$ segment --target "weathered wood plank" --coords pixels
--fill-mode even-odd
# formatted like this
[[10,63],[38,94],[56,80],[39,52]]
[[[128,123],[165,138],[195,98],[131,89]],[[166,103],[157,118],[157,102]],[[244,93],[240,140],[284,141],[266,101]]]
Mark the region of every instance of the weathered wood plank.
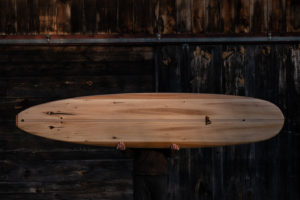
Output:
[[286,0],[268,0],[268,28],[269,32],[274,33],[279,33],[286,32]]
[[0,62],[23,63],[66,63],[70,61],[75,62],[109,62],[118,60],[123,61],[141,62],[147,60],[151,60],[153,56],[152,47],[115,47],[91,46],[93,47],[85,46],[70,46],[66,47],[62,46],[58,47],[52,47],[48,46],[44,47],[26,46],[26,50],[24,53],[24,46],[15,46],[7,48],[0,50]]
[[96,1],[97,10],[96,17],[96,25],[97,33],[115,33],[117,32],[118,20],[118,0],[104,0],[100,1]]
[[235,33],[249,33],[250,29],[250,0],[238,0],[236,3],[236,8],[235,25]]
[[[3,191],[3,194],[21,194],[34,194],[55,195],[55,198],[60,198],[84,199],[98,198],[99,199],[123,199],[122,196],[126,196],[124,197],[129,200],[133,193],[130,190],[131,182],[127,180],[112,180],[109,182],[104,182],[101,180],[99,181],[65,181],[53,183],[49,182],[43,182],[45,183],[37,182],[1,182],[0,187]],[[116,193],[111,191],[116,191],[122,187],[123,192]]]
[[4,1],[0,1],[0,6],[1,10],[0,15],[0,33],[3,34],[13,34],[17,32],[17,25],[16,6],[16,0],[2,0]]
[[[4,198],[7,200],[14,200],[35,199],[44,200],[63,199],[67,199],[71,198],[73,200],[91,199],[112,200],[120,200],[118,199],[131,200],[132,198],[132,193],[130,190],[129,192],[111,193],[108,195],[104,193],[91,193],[85,192],[79,193],[75,193],[72,191],[65,191],[57,192],[59,191],[51,192],[47,192],[43,193],[38,190],[37,191],[37,192],[28,193],[8,194],[0,195],[0,198]],[[97,191],[112,191],[111,189],[113,188],[109,187],[105,188],[102,189],[96,186],[91,187],[99,190]],[[117,189],[120,190],[120,188]]]
[[50,0],[48,1],[39,1],[39,23],[40,21],[39,29],[40,27],[39,33],[44,34],[55,34],[57,31],[56,17],[57,15],[55,2],[57,1],[55,0]]
[[23,0],[21,1],[16,1],[16,5],[17,27],[17,31],[20,35],[20,33],[27,34],[29,33],[29,7],[28,3],[31,4],[28,2]]
[[222,28],[224,33],[233,33],[237,30],[235,30],[239,25],[237,20],[238,14],[237,2],[239,2],[240,1],[232,0],[224,0],[223,2],[222,0],[221,11],[221,17],[222,15],[221,21],[223,28]]
[[134,18],[134,33],[141,33],[152,34],[155,32],[157,32],[157,30],[154,30],[155,23],[154,25],[155,19],[155,9],[156,1],[154,0],[139,0],[134,2],[133,16]]
[[60,76],[86,76],[109,75],[147,75],[151,75],[153,72],[153,61],[142,61],[138,62],[130,61],[121,61],[115,62],[111,61],[105,62],[75,62],[49,63],[38,63],[32,64],[28,62],[12,63],[9,62],[1,63],[0,73],[0,77],[25,77]]
[[246,93],[244,93],[245,78],[245,68],[244,70],[245,62],[245,50],[244,46],[235,46],[228,49],[228,47],[225,47],[222,54],[223,63],[224,63],[222,71],[223,72],[222,76],[223,80],[223,91],[225,94],[238,95],[242,96]]
[[[189,72],[189,79],[188,77],[190,87],[192,92],[201,93],[209,93],[207,92],[219,93],[220,89],[220,80],[221,74],[218,74],[222,71],[218,67],[220,66],[218,62],[219,62],[218,55],[220,53],[216,47],[204,46],[194,46],[190,48],[191,62]],[[213,59],[214,56],[217,59]]]
[[206,8],[205,17],[205,22],[206,32],[211,33],[219,33],[223,31],[223,27],[221,21],[221,15],[222,15],[221,11],[222,1],[220,0],[215,0],[217,1],[208,0],[210,1],[205,1],[205,10]]
[[158,54],[158,59],[157,63],[159,71],[159,91],[162,92],[180,92],[181,90],[181,82],[180,78],[181,74],[181,65],[180,67],[181,59],[181,55],[182,49],[176,45],[175,49],[173,46],[167,46],[165,47],[160,47],[157,51],[156,53]]
[[176,0],[176,13],[177,33],[191,33],[192,31],[192,0]]
[[110,93],[127,92],[152,91],[152,79],[151,75],[146,75],[140,76],[133,75],[129,76],[92,76],[82,77],[74,76],[66,77],[68,76],[60,77],[46,77],[38,78],[40,77],[17,78],[11,78],[7,80],[7,90],[6,97],[41,97],[43,96],[48,98],[57,96],[62,98],[70,95],[70,93],[72,97],[78,96],[89,95],[100,93]]
[[[88,180],[91,182],[98,182],[99,186],[104,186],[110,182],[117,184],[118,179],[121,183],[125,179],[130,180],[130,173],[132,169],[132,165],[131,160],[123,159],[99,159],[94,160],[24,160],[1,160],[0,162],[2,167],[1,170],[2,172],[0,177],[2,182],[30,182],[70,182],[79,181],[79,182]],[[13,191],[0,190],[0,193],[10,193]],[[63,191],[67,189],[63,186],[57,190]],[[32,163],[36,163],[33,169],[32,167]],[[70,185],[68,189],[72,189]],[[22,192],[19,189],[18,192]]]
[[[300,164],[299,157],[300,159],[300,152],[294,150],[294,146],[298,147],[300,144],[300,139],[299,135],[300,131],[300,122],[299,118],[300,108],[299,104],[300,98],[299,77],[300,59],[300,50],[299,45],[292,45],[290,49],[291,60],[287,59],[286,67],[287,91],[287,114],[289,117],[289,122],[288,120],[287,125],[289,132],[285,133],[288,136],[286,141],[287,143],[287,148],[285,152],[290,152],[286,154],[288,157],[282,157],[287,159],[287,165],[290,166],[285,174],[293,174],[286,182],[288,188],[293,191],[297,191],[296,186],[297,188],[300,184],[299,180],[294,177],[299,177],[300,173],[298,169]],[[289,192],[286,194],[292,198],[299,198],[299,193],[295,192],[292,194]],[[294,106],[288,106],[292,104]]]
[[212,175],[211,177],[212,169],[213,167],[211,157],[212,159],[212,148],[202,148],[200,149],[196,149],[192,150],[191,155],[191,163],[197,163],[197,165],[193,164],[192,164],[191,168],[192,180],[192,188],[194,189],[192,199],[202,199],[206,200],[213,199],[212,194],[213,196],[212,192],[214,185],[212,181]]
[[[117,161],[124,159],[124,155],[113,148],[101,148],[91,147],[84,145],[74,145],[63,143],[57,142],[53,142],[50,140],[45,141],[39,137],[25,140],[28,143],[32,143],[32,146],[26,145],[28,146],[22,145],[20,141],[23,134],[17,133],[20,135],[19,138],[17,136],[13,137],[6,136],[4,139],[7,144],[0,149],[0,153],[1,157],[5,160],[24,160],[30,162],[40,161],[47,160],[77,160],[79,163],[79,160],[90,160],[109,159]],[[19,142],[15,142],[14,140],[19,140]],[[20,149],[16,149],[17,146]],[[6,177],[10,177],[7,174]]]
[[251,29],[250,32],[254,34],[265,33],[263,34],[267,33],[268,29],[268,1],[266,0],[250,0],[250,14],[251,18],[250,25]]
[[158,23],[157,28],[158,26],[158,33],[165,34],[172,34],[176,33],[176,4],[175,0],[161,0],[156,4],[156,8],[157,10],[155,13]]
[[256,70],[255,68],[256,78],[256,97],[262,98],[265,99],[270,100],[273,102],[277,102],[278,87],[274,87],[275,84],[278,85],[278,72],[276,68],[274,67],[278,61],[278,57],[276,57],[276,50],[274,46],[263,46],[260,48],[260,52],[256,59],[259,59],[256,64]]
[[84,1],[82,0],[72,0],[71,3],[71,9],[70,7],[71,13],[70,19],[71,27],[71,33],[81,33],[83,32],[84,14],[83,9],[82,9]]
[[97,15],[96,17],[97,9],[97,0],[84,0],[84,5],[83,9],[84,15],[84,24],[83,29],[85,33],[92,34],[96,33]]
[[192,5],[192,25],[192,32],[195,33],[204,33],[205,31],[205,0],[193,0]]
[[296,0],[287,0],[286,5],[286,12],[287,28],[287,32],[300,32],[300,2]]
[[123,34],[129,33],[133,33],[134,27],[134,19],[133,14],[134,4],[134,0],[122,0],[118,1],[118,33],[125,33]]
[[71,8],[70,1],[65,1],[59,0],[61,1],[56,1],[56,7],[57,11],[56,15],[57,33],[58,34],[67,34],[71,32]]

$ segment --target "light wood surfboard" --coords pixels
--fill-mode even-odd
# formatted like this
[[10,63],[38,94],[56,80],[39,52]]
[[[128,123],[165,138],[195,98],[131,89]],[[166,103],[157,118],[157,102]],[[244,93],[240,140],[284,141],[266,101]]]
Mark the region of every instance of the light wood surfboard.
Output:
[[123,141],[127,147],[140,148],[168,148],[173,142],[185,148],[229,145],[249,143],[266,140],[278,134],[284,125],[284,116],[278,107],[268,101],[247,97],[211,94],[181,93],[132,93],[130,94],[118,94],[78,97],[50,102],[31,107],[19,113],[16,117],[16,125],[21,129],[32,134],[50,139],[68,142],[101,146],[116,146],[118,142]]

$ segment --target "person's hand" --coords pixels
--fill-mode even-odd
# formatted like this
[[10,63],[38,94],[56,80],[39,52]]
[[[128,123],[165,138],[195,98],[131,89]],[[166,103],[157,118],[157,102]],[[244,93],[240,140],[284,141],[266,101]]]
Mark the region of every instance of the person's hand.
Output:
[[175,151],[179,151],[180,149],[179,145],[175,144],[172,144],[170,147],[171,150]]
[[122,151],[126,150],[126,146],[124,142],[119,142],[116,147],[116,149]]

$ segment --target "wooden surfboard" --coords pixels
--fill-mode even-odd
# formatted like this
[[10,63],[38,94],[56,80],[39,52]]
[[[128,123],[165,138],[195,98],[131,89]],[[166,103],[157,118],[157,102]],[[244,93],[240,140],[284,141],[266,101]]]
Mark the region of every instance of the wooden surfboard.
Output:
[[268,101],[247,97],[211,94],[181,93],[133,93],[129,94],[118,94],[78,97],[50,102],[31,107],[19,113],[16,117],[16,126],[29,133],[54,140],[91,145],[106,146],[116,146],[118,142],[123,141],[127,147],[142,148],[166,148],[175,143],[185,148],[212,146],[230,145],[248,143],[266,140],[278,134],[284,125],[284,116],[278,107]]

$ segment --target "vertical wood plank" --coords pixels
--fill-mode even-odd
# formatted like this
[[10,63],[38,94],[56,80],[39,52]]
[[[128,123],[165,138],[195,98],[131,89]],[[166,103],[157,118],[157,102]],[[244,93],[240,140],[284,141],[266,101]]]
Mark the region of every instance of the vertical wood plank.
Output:
[[118,3],[118,32],[121,33],[132,33],[133,31],[133,23],[134,25],[133,16],[133,10],[134,0],[119,0]]
[[214,81],[210,79],[210,74],[212,73],[214,66],[213,68],[213,63],[211,50],[208,49],[204,47],[196,46],[192,50],[192,55],[190,67],[191,72],[190,73],[191,77],[189,78],[192,92],[201,93],[211,92],[210,83],[211,85]]
[[191,173],[193,178],[192,179],[193,189],[194,189],[193,193],[193,197],[195,197],[191,199],[200,200],[209,200],[213,199],[213,192],[212,173],[213,167],[211,157],[212,159],[212,152],[213,148],[201,148],[197,149],[192,149],[192,163],[195,163],[192,165],[192,169]]
[[72,0],[71,5],[71,33],[78,33],[83,32],[83,28],[84,22],[83,17],[84,17],[83,13],[84,1],[82,0]]
[[[293,146],[299,147],[300,141],[299,143],[300,124],[299,116],[300,114],[300,108],[299,104],[300,98],[300,45],[294,45],[290,47],[291,51],[291,56],[290,54],[291,61],[288,66],[293,66],[287,68],[287,93],[288,99],[287,105],[289,105],[287,108],[287,113],[289,117],[289,120],[287,124],[288,128],[288,140],[289,144],[294,144],[288,146],[288,152],[292,152],[288,158],[288,171],[287,169],[288,174],[293,174],[293,177],[300,177],[299,167],[300,165],[300,160],[299,162],[300,155],[299,151],[293,150]],[[297,189],[300,185],[299,179],[293,178],[289,179],[287,187],[292,191],[289,195],[289,197],[295,199],[299,198],[300,194],[299,194]],[[293,164],[291,163],[296,162]]]
[[133,9],[134,17],[134,32],[137,33],[143,33],[152,34],[156,31],[154,31],[155,11],[156,1],[154,0],[138,0],[134,2],[134,11]]
[[40,29],[39,26],[40,25],[39,20],[39,9],[38,5],[39,1],[37,0],[33,0],[29,3],[28,1],[29,17],[29,32],[34,34],[38,34]]
[[0,1],[0,6],[1,10],[0,15],[0,33],[5,34],[13,34],[17,32],[17,25],[16,6],[16,1],[14,0],[2,0],[4,1]]
[[56,21],[56,14],[57,16],[56,7],[56,0],[50,0],[48,1],[39,1],[39,16],[40,28],[39,32],[43,34],[55,34],[57,30]]
[[71,29],[71,22],[70,24],[71,16],[71,10],[70,1],[64,1],[60,0],[56,2],[57,15],[56,18],[57,30],[57,34],[66,34],[70,33]]
[[181,198],[181,194],[180,175],[180,156],[175,156],[169,160],[169,172],[168,181],[168,199],[176,200],[180,200]]
[[[202,149],[197,152],[192,151],[190,157],[191,163],[197,163],[197,165],[192,165],[184,180],[191,175],[189,180],[190,184],[184,187],[193,188],[194,191],[187,190],[187,193],[195,193],[192,195],[186,194],[183,199],[221,199],[225,198],[223,194],[224,189],[223,184],[223,147],[215,148]],[[219,93],[221,90],[221,84],[220,80],[221,74],[221,52],[219,46],[190,46],[190,55],[191,55],[189,67],[190,71],[188,80],[191,88],[190,92],[203,93]],[[206,158],[203,157],[205,154]]]
[[237,15],[236,17],[237,12],[236,7],[236,0],[224,0],[223,2],[222,0],[221,13],[221,21],[224,33],[234,33],[235,31],[235,27],[238,26],[238,25],[239,24],[235,23],[236,19]]
[[191,75],[190,74],[192,54],[190,52],[191,45],[187,44],[183,44],[182,47],[182,57],[180,67],[181,65],[181,83],[182,91],[185,92],[190,92],[191,85],[190,83],[190,79]]
[[287,0],[286,4],[286,12],[287,28],[287,32],[300,32],[300,1],[294,0]]
[[211,175],[212,191],[212,199],[215,200],[221,200],[225,199],[224,192],[224,158],[223,147],[216,147],[212,149],[211,163],[212,167]]
[[250,30],[250,0],[240,0],[236,1],[236,8],[235,25],[235,33],[248,33]]
[[178,46],[175,47],[171,46],[162,46],[159,51],[158,63],[160,71],[159,72],[159,91],[164,92],[180,92],[181,90],[181,73],[180,69],[181,69],[180,65],[181,61],[181,55],[182,49]]
[[256,61],[255,63],[256,56],[255,52],[257,47],[255,46],[247,46],[245,53],[245,96],[252,97],[256,96],[255,95],[255,83],[256,85],[255,78],[255,71]]
[[31,2],[26,1],[22,0],[20,1],[16,1],[16,7],[17,25],[17,32],[20,34],[28,34],[29,32],[29,7],[31,3]]
[[158,33],[167,34],[172,34],[176,33],[176,4],[175,0],[160,0],[162,1],[158,1],[156,5],[156,13],[155,11],[157,22],[157,27]]
[[295,92],[298,95],[300,95],[300,45],[296,46],[292,48],[292,54],[291,52],[293,68],[292,72],[293,76],[292,74],[293,81],[292,82],[294,86]]
[[192,5],[192,11],[191,9],[192,15],[192,32],[197,34],[206,32],[205,31],[205,0],[193,0]]
[[[157,46],[155,52],[155,64],[158,71],[158,92],[182,92],[181,83],[181,71],[182,67],[180,66],[182,62],[182,55],[183,49],[179,46]],[[179,156],[175,157],[170,160],[169,177],[169,198],[174,200],[189,199],[191,198],[185,198],[191,194],[186,190],[190,191],[189,182],[190,179],[186,177],[190,172],[190,167],[189,163],[190,155],[189,151],[181,150]]]
[[[254,143],[250,145],[241,145],[224,147],[224,191],[226,199],[256,199],[256,193],[255,188],[257,183],[256,174],[256,169],[257,163],[255,159],[255,153],[256,147]],[[245,96],[249,95],[254,96],[255,92],[253,84],[255,84],[254,76],[255,70],[255,57],[254,50],[252,47],[240,45],[229,45],[224,47],[222,55],[223,63],[223,90],[225,94]]]
[[223,76],[222,74],[223,80],[223,90],[225,94],[238,95],[244,95],[245,77],[244,78],[245,70],[244,68],[245,64],[245,48],[242,46],[235,46],[233,47],[226,47],[223,51],[222,56],[223,62],[224,60],[223,69]]
[[96,33],[96,25],[97,19],[96,15],[97,9],[96,11],[97,5],[97,0],[84,0],[84,12],[85,28],[85,32],[91,34]]
[[[1,36],[3,34],[5,34],[6,30],[5,31],[6,27],[5,29],[6,25],[6,13],[3,11],[1,11],[0,14],[0,32]],[[7,1],[0,1],[0,8],[7,10],[6,7],[7,9]]]
[[116,33],[117,31],[118,10],[118,0],[107,0],[99,1],[99,0],[95,3],[97,4],[96,25],[96,31],[99,33]]
[[274,33],[279,33],[286,32],[286,0],[268,0],[268,17],[269,22],[268,24],[269,28],[269,32]]
[[176,0],[176,17],[177,29],[177,33],[191,33],[192,29],[192,6],[193,0]]
[[221,22],[221,9],[222,1],[220,0],[206,0],[205,3],[206,3],[205,8],[206,9],[205,16],[206,20],[205,21],[206,32],[211,33],[219,33],[223,31],[223,26]]
[[273,46],[265,45],[267,46],[262,46],[260,49],[260,55],[257,55],[258,62],[256,65],[255,73],[256,79],[256,97],[262,98],[268,100],[270,100],[274,102],[277,102],[278,94],[278,87],[274,87],[275,85],[278,86],[278,72],[275,66],[277,66],[278,60],[276,49],[273,48]]
[[268,4],[267,0],[250,0],[250,14],[251,18],[250,25],[251,29],[250,32],[257,34],[264,33],[264,34],[268,32]]
[[[278,98],[277,105],[281,110],[285,117],[285,119],[290,118],[288,109],[288,97],[289,99],[288,90],[289,92],[288,83],[289,81],[287,76],[288,70],[292,64],[291,63],[291,59],[292,55],[291,50],[288,45],[278,45],[282,47],[277,49],[279,56],[277,67],[278,69]],[[283,128],[282,132],[277,137],[278,139],[276,144],[279,148],[279,160],[287,160],[289,166],[293,159],[294,161],[294,153],[290,153],[287,157],[286,152],[295,152],[291,150],[291,148],[293,139],[291,134],[287,133],[291,131],[286,131],[289,129],[288,122],[286,121]],[[286,186],[285,188],[290,188],[281,191],[279,195],[279,199],[286,198],[289,194],[293,194],[295,190],[293,186],[297,183],[292,182],[285,178],[289,174],[293,174],[296,170],[288,171],[290,170],[284,170],[280,167],[279,183],[279,187]],[[290,198],[294,199],[298,197],[292,197]]]
[[191,149],[183,149],[185,150],[181,150],[179,158],[179,170],[178,174],[180,182],[180,187],[185,189],[177,192],[177,197],[175,198],[179,200],[183,199],[187,199],[188,200],[193,199],[192,196],[193,193],[192,176],[191,172],[192,168],[191,169],[192,162],[192,158]]

